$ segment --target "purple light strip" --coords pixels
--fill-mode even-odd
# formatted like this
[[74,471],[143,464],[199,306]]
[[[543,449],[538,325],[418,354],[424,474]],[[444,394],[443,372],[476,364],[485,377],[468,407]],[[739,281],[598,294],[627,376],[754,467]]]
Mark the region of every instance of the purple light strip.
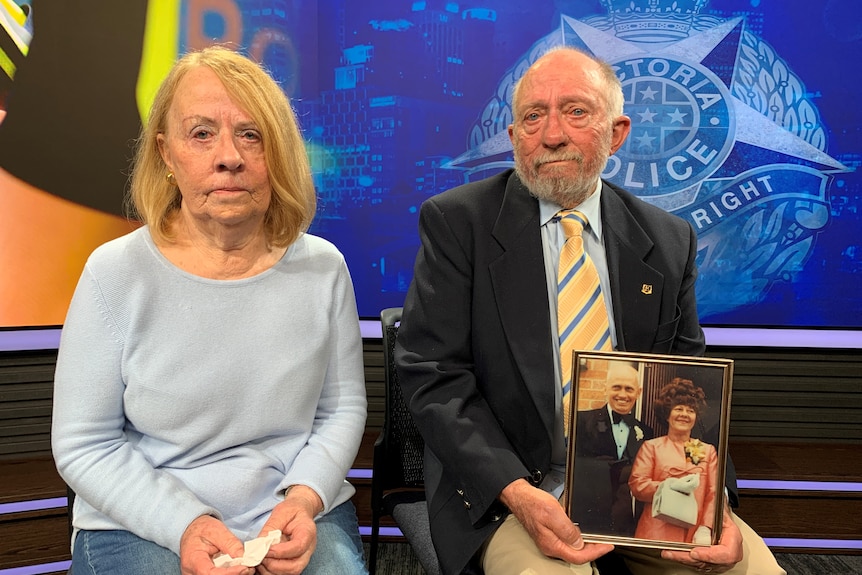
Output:
[[379,320],[360,320],[360,329],[363,338],[382,338],[382,327]]
[[71,564],[71,561],[60,561],[51,563],[6,569],[0,569],[0,575],[38,575],[47,573],[62,572],[67,572]]
[[764,538],[764,540],[769,547],[776,548],[799,548],[822,549],[862,549],[862,540],[809,539],[799,538]]
[[58,497],[56,498],[50,498],[26,501],[22,501],[2,504],[0,504],[0,515],[8,514],[66,507],[68,503],[67,497]]
[[[821,329],[749,328],[734,328],[708,327],[704,328],[707,344],[715,346],[746,347],[834,348],[839,349],[862,349],[862,331]],[[0,351],[15,351],[49,349],[58,349],[61,329],[55,328],[37,329],[0,331]],[[380,338],[382,334],[379,320],[360,320],[362,338]]]
[[707,345],[739,347],[773,347],[862,349],[862,331],[824,329],[820,330],[773,328],[723,328],[713,327],[704,329]]
[[365,479],[371,479],[373,473],[371,469],[351,469],[347,475],[348,478]]
[[[47,328],[45,329],[10,330],[0,330],[0,351],[15,351],[57,349],[60,342],[61,328]],[[382,330],[379,320],[360,320],[360,327],[362,338],[382,338]]]
[[59,346],[61,328],[54,328],[52,329],[37,329],[14,331],[4,331],[0,330],[0,351],[17,351],[51,349],[57,349]]
[[[402,532],[396,527],[387,527],[381,526],[379,529],[379,535],[384,536],[388,536],[399,537],[403,536]],[[359,529],[361,535],[367,536],[371,536],[371,526],[360,526]]]
[[741,479],[737,481],[739,489],[757,489],[787,491],[787,490],[804,491],[858,492],[862,492],[862,483],[830,481],[826,482],[804,481],[762,480],[746,480]]

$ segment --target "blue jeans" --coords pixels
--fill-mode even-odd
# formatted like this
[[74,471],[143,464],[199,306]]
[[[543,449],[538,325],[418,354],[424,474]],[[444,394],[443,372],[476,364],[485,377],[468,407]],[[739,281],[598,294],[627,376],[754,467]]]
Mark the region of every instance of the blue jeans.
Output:
[[[165,575],[180,574],[179,557],[171,551],[152,542],[143,539],[127,531],[79,531],[76,536],[70,573],[74,575]],[[303,575],[367,575],[362,543],[358,528],[356,513],[352,502],[348,501],[317,520],[317,546]]]

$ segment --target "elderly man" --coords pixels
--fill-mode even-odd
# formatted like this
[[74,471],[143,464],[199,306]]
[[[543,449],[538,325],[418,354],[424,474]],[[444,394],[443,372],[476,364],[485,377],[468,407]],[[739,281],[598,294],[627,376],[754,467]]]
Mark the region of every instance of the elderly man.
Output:
[[653,437],[653,430],[635,418],[632,412],[642,393],[637,366],[627,361],[609,361],[605,389],[607,400],[605,405],[597,409],[578,412],[577,417],[575,483],[581,490],[572,498],[573,518],[584,532],[606,535],[634,536],[638,515],[628,484],[633,460],[643,441]]
[[[565,406],[570,403],[571,360],[570,349],[610,349],[683,355],[701,355],[706,347],[697,314],[695,292],[697,239],[690,224],[599,179],[607,159],[626,141],[632,121],[624,115],[622,87],[611,67],[582,52],[564,47],[544,55],[527,70],[513,92],[511,136],[517,168],[443,193],[422,204],[419,228],[421,244],[405,303],[396,351],[400,381],[426,445],[426,485],[432,536],[444,575],[483,570],[490,575],[593,574],[593,561],[613,549],[609,544],[584,544],[580,532],[559,504],[566,453]],[[720,544],[686,551],[630,551],[624,559],[635,574],[690,574],[702,571],[784,575],[761,539],[728,511]]]

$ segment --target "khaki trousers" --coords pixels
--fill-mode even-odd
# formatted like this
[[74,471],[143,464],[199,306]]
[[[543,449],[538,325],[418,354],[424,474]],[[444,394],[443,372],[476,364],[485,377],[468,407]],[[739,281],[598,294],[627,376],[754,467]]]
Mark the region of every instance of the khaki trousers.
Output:
[[[575,565],[545,556],[536,546],[532,539],[514,515],[509,515],[487,543],[482,559],[485,575],[600,575],[598,571],[593,564]],[[743,542],[743,559],[726,573],[730,575],[786,575],[761,537],[733,513],[732,518],[742,534]],[[661,559],[660,550],[617,546],[614,551],[623,557],[632,575],[703,575],[702,573],[679,563]],[[616,575],[612,573],[602,573],[601,575]]]

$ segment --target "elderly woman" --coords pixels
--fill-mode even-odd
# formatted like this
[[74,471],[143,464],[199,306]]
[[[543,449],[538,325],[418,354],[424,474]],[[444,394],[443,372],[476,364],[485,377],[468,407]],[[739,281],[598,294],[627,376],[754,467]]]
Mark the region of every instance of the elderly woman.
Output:
[[[344,480],[357,452],[366,417],[361,338],[351,280],[342,255],[330,243],[305,233],[317,206],[303,142],[289,102],[275,82],[255,63],[224,48],[211,48],[182,57],[161,85],[139,142],[131,182],[131,199],[135,212],[146,225],[93,251],[81,276],[64,325],[55,379],[53,449],[59,472],[77,494],[74,507],[73,573],[192,574],[213,572],[215,563],[232,565],[217,571],[224,574],[365,573],[364,561],[350,485]],[[262,560],[243,553],[245,541],[264,548]]]
[[[644,442],[634,461],[629,481],[629,486],[634,497],[646,504],[635,531],[636,538],[710,545],[711,541],[711,531],[714,523],[717,474],[717,453],[713,446],[692,437],[691,433],[699,415],[706,408],[705,393],[690,380],[675,378],[660,390],[654,406],[658,420],[668,422],[668,431],[666,435]],[[670,522],[654,515],[653,498],[663,481],[669,488],[693,497],[697,505],[696,518],[690,527]]]

